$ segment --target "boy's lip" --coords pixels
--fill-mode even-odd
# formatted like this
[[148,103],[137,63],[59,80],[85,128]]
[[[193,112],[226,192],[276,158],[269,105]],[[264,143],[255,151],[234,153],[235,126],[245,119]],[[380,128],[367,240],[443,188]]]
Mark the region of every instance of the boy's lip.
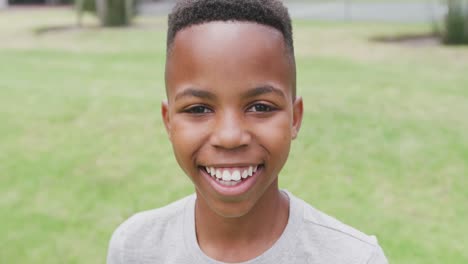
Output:
[[[263,164],[259,164],[255,165],[251,163],[249,164],[244,163],[242,164],[220,164],[209,166],[200,166],[199,170],[203,176],[209,183],[214,190],[218,193],[224,196],[238,196],[243,194],[249,190],[255,183],[263,171]],[[230,186],[222,183],[222,179],[218,179],[207,172],[206,168],[210,167],[218,169],[233,170],[237,169],[246,168],[250,167],[256,166],[256,171],[252,175],[247,177],[240,180],[234,183]]]

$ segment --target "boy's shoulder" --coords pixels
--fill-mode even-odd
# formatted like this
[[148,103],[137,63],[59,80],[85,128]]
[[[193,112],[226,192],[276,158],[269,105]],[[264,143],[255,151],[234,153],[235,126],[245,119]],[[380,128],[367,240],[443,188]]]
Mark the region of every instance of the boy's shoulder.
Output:
[[343,239],[347,239],[351,240],[365,244],[372,245],[376,245],[377,243],[375,236],[370,236],[352,227],[321,211],[309,204],[305,203],[304,214],[303,219],[306,224],[314,225],[318,229],[325,233],[329,234],[333,234],[337,236],[341,236]]
[[126,226],[130,226],[134,227],[151,225],[157,224],[159,225],[161,220],[169,220],[173,218],[180,217],[182,212],[183,212],[187,203],[194,199],[195,199],[195,195],[190,195],[166,205],[162,207],[143,211],[136,213],[121,224],[122,227]]
[[195,195],[191,195],[171,203],[163,207],[144,211],[136,213],[125,221],[117,228],[115,232],[119,232],[125,235],[139,236],[139,234],[143,235],[148,233],[149,229],[153,232],[157,229],[161,229],[163,230],[167,228],[166,224],[174,223],[178,221],[178,218],[182,218],[183,212],[187,204],[190,200],[195,199]]
[[[121,260],[133,255],[137,256],[149,252],[157,252],[165,250],[161,246],[160,241],[165,241],[167,246],[176,244],[183,240],[181,229],[184,219],[184,212],[187,205],[195,199],[195,195],[190,195],[163,207],[155,209],[140,212],[135,214],[123,222],[114,232],[109,245],[108,258],[108,263],[121,263]],[[123,256],[125,251],[125,257]]]
[[321,260],[327,259],[332,263],[342,263],[342,261],[349,263],[387,263],[386,258],[375,236],[370,236],[350,226],[345,224],[338,220],[317,209],[299,198],[295,198],[297,202],[303,206],[302,219],[299,236],[311,244],[320,245],[319,255]]

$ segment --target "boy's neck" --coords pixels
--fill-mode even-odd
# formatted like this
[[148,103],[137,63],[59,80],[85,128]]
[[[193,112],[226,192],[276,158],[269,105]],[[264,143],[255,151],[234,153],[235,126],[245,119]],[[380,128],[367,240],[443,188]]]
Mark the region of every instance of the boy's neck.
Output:
[[260,255],[270,248],[279,238],[283,232],[287,224],[289,216],[289,200],[286,194],[282,193],[278,188],[277,184],[273,184],[264,194],[251,210],[246,214],[240,217],[230,218],[224,217],[211,210],[201,197],[197,198],[195,213],[195,223],[198,244],[202,251],[210,257],[219,261],[228,262],[240,262],[252,259]]

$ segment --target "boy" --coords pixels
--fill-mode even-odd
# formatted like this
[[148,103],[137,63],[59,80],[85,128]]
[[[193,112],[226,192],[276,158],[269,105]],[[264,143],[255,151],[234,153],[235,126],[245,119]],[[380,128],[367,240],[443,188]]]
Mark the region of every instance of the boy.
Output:
[[376,264],[387,263],[385,256],[374,238],[361,233],[320,212],[291,194],[278,188],[278,175],[287,159],[291,142],[297,135],[301,124],[303,108],[302,99],[295,94],[296,76],[291,23],[288,12],[278,0],[183,0],[177,4],[170,16],[167,43],[166,84],[167,101],[162,103],[162,116],[178,163],[195,185],[196,194],[159,209],[139,213],[130,218],[115,231],[110,243],[107,263],[124,263],[317,263]]

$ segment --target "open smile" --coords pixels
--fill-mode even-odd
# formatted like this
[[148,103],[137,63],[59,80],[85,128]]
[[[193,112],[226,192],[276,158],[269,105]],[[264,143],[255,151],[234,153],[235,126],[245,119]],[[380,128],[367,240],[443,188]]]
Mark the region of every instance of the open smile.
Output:
[[200,170],[206,177],[210,182],[212,186],[218,192],[225,195],[237,195],[242,193],[248,190],[256,182],[258,175],[260,175],[263,169],[263,164],[255,164],[257,165],[239,166],[200,166]]

